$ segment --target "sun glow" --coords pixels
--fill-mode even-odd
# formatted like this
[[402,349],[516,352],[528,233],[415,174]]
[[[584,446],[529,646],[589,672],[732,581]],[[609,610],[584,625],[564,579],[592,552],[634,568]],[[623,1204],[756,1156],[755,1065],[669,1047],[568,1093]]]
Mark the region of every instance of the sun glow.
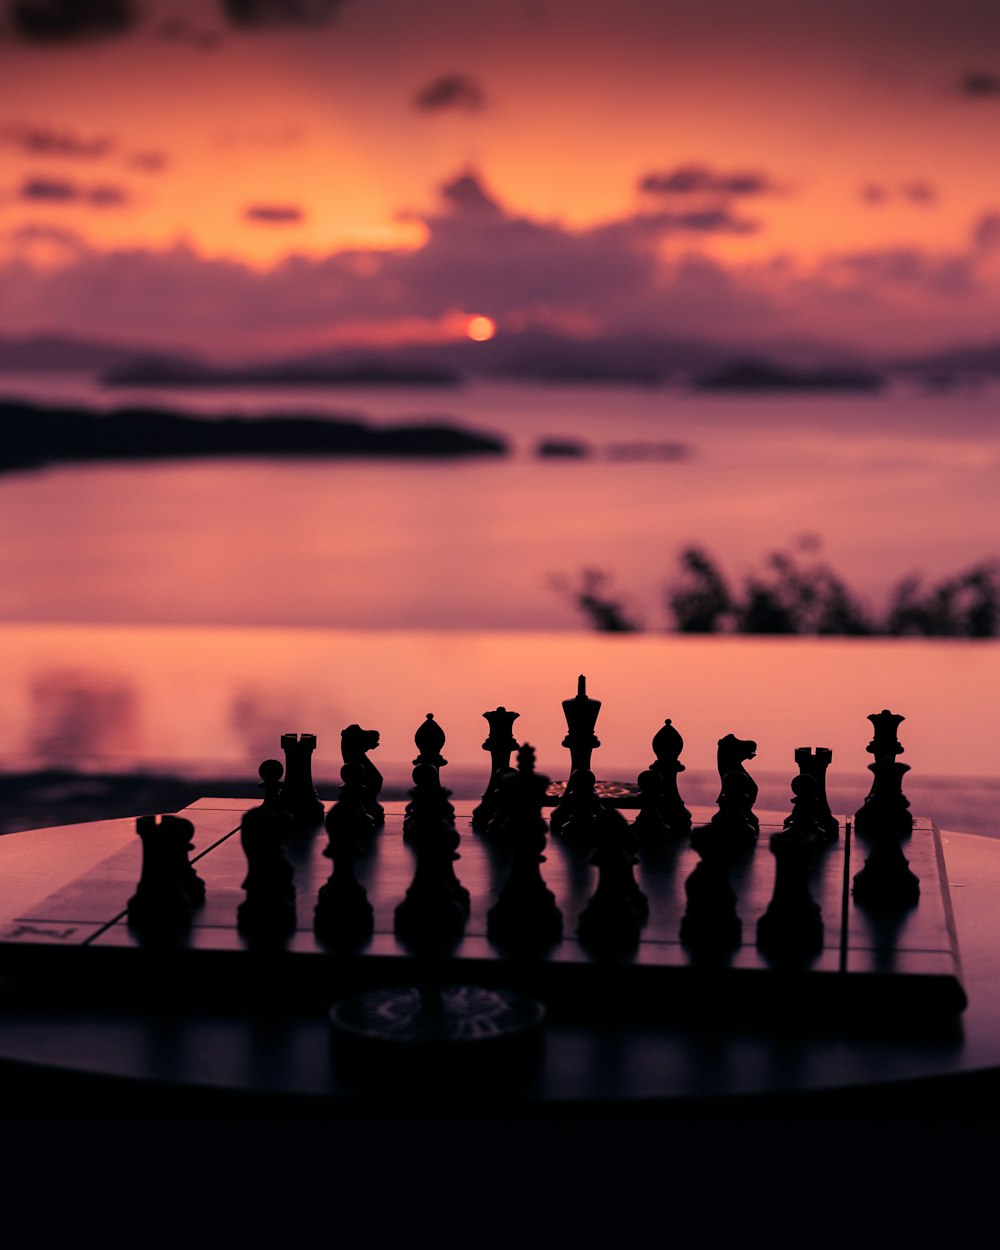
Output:
[[464,333],[471,340],[478,342],[483,342],[493,338],[496,332],[496,324],[492,319],[484,315],[477,314],[467,317],[464,324]]

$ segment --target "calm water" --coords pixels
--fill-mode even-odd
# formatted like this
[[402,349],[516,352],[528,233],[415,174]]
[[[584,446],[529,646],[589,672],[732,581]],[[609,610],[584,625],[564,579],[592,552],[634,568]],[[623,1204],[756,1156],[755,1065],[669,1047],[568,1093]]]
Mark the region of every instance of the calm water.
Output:
[[[738,579],[768,553],[807,533],[823,539],[823,557],[876,606],[905,572],[941,576],[1000,553],[1000,398],[995,394],[738,398],[693,396],[666,388],[558,387],[479,383],[446,389],[327,391],[100,392],[87,381],[6,379],[4,393],[69,398],[109,407],[139,398],[198,411],[328,411],[359,413],[379,422],[444,416],[509,437],[516,451],[510,459],[458,463],[213,461],[50,469],[0,478],[0,620],[178,623],[358,628],[573,629],[584,623],[564,590],[585,567],[607,570],[616,593],[650,629],[667,626],[662,598],[684,544],[701,543]],[[533,452],[538,438],[571,436],[587,441],[593,454],[586,460],[539,459]],[[671,462],[655,456],[665,441],[688,444],[688,458]],[[616,459],[620,444],[643,444],[648,459]]]

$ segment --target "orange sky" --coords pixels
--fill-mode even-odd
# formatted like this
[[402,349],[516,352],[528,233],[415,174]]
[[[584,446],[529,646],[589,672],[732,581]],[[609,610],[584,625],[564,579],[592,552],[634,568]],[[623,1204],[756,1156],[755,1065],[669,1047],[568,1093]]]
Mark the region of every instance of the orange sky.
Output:
[[[879,4],[814,0],[513,0],[476,7],[457,0],[355,0],[217,5],[206,0],[121,0],[122,30],[73,30],[60,40],[33,38],[8,16],[0,50],[0,264],[0,332],[54,327],[81,330],[82,284],[109,303],[96,329],[180,341],[184,334],[150,305],[116,304],[108,256],[157,258],[168,275],[180,248],[187,268],[222,259],[266,275],[295,255],[306,258],[305,303],[324,258],[353,248],[352,273],[389,292],[361,321],[430,326],[450,312],[484,312],[481,288],[431,300],[393,298],[369,251],[425,248],[441,210],[440,189],[468,172],[505,218],[544,225],[547,247],[627,222],[633,251],[636,215],[670,215],[641,246],[664,267],[645,286],[669,287],[678,258],[705,258],[714,281],[767,304],[777,332],[840,338],[876,333],[890,315],[902,340],[924,344],[957,336],[989,338],[1000,309],[1000,172],[992,159],[1000,120],[1000,9],[990,0],[883,0]],[[236,331],[240,310],[206,267],[197,299],[219,301],[199,338],[223,345],[241,332],[262,341],[351,336],[352,312],[328,301],[300,326],[279,314]],[[623,323],[624,296],[612,314],[595,295],[497,301],[500,312],[601,326]],[[642,179],[695,169],[702,182],[682,190],[642,191]],[[711,326],[711,284],[703,283],[691,302]],[[719,313],[726,327],[746,305],[737,301]],[[264,26],[240,25],[255,9],[272,20]],[[330,20],[313,24],[290,18],[326,10]],[[658,328],[653,304],[635,316]],[[757,179],[755,190],[738,189],[745,174]],[[417,97],[436,86],[425,108]]]

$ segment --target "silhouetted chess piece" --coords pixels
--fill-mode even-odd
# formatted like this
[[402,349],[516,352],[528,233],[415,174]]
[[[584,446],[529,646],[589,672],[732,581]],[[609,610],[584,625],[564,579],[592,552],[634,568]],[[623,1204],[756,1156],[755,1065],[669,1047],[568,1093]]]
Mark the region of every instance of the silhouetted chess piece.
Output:
[[[823,830],[827,840],[835,840],[839,833],[839,824],[831,811],[826,792],[826,772],[832,760],[832,751],[828,748],[821,747],[814,750],[808,747],[795,748],[794,758],[801,774],[811,777],[815,783],[815,796],[812,801],[815,818]],[[794,819],[794,812],[784,820],[785,827],[790,826]]]
[[672,830],[663,810],[663,793],[661,775],[651,768],[640,773],[637,779],[638,801],[638,811],[632,826],[641,843],[653,845],[664,842],[670,838]]
[[872,788],[855,816],[855,830],[866,836],[876,837],[889,830],[898,838],[907,837],[912,830],[913,821],[908,802],[902,791],[902,781],[909,767],[896,759],[904,750],[897,738],[898,726],[906,717],[884,709],[879,713],[868,715],[874,730],[873,738],[865,750],[875,758],[869,768],[873,776]]
[[518,749],[518,744],[512,733],[513,722],[519,717],[519,713],[500,707],[482,714],[488,722],[489,733],[481,748],[490,753],[491,763],[490,777],[480,802],[473,811],[471,819],[472,828],[480,832],[486,830],[496,811],[497,793],[502,775],[509,770],[512,752]]
[[901,843],[912,831],[913,821],[908,802],[902,791],[902,781],[910,767],[896,759],[904,751],[897,738],[898,726],[906,718],[885,709],[867,716],[873,726],[873,737],[866,749],[875,758],[869,768],[873,776],[872,787],[855,819],[856,830],[871,844],[871,850],[862,869],[854,877],[852,891],[855,901],[864,907],[886,911],[901,911],[914,906],[918,901],[920,890],[919,878],[910,868]]
[[[568,728],[567,733],[561,744],[570,750],[570,779],[579,769],[590,770],[593,750],[601,745],[594,732],[601,702],[586,695],[586,676],[580,675],[578,679],[578,689],[576,697],[562,701],[562,705]],[[568,815],[569,785],[551,814],[550,826],[553,833],[558,833]]]
[[[742,923],[737,912],[737,899],[731,883],[732,867],[743,846],[738,840],[734,840],[726,826],[714,819],[709,825],[697,828],[692,833],[691,844],[699,856],[699,862],[685,881],[687,904],[680,926],[680,939],[685,946],[699,953],[722,954],[740,946],[742,941]],[[735,779],[729,786],[739,785],[739,778],[734,774],[727,774]]]
[[[743,777],[742,787],[747,797],[748,820],[759,832],[759,821],[752,809],[757,798],[758,787],[744,766],[744,762],[755,757],[757,745],[753,740],[740,740],[731,733],[718,741],[717,756],[717,765],[721,783],[724,783],[726,776],[735,771]],[[718,802],[722,802],[721,792]]]
[[743,769],[737,769],[724,775],[717,803],[718,810],[710,820],[713,835],[729,847],[730,854],[736,855],[754,848],[759,834],[759,824],[752,810],[752,804],[758,789]]
[[501,782],[501,806],[506,813],[503,837],[512,847],[509,875],[488,915],[488,936],[501,947],[528,951],[547,948],[559,940],[563,931],[563,918],[554,894],[545,884],[541,874],[541,866],[545,861],[546,834],[547,826],[542,811],[544,798],[550,778],[535,772],[535,751],[526,743],[518,751],[518,769],[506,771]]
[[595,844],[598,822],[605,808],[596,795],[596,776],[590,768],[581,768],[574,771],[569,778],[561,804],[563,816],[558,835],[569,844],[590,847]]
[[356,854],[364,850],[376,828],[375,821],[367,808],[367,774],[362,764],[354,762],[344,764],[341,770],[341,784],[338,796],[326,816],[325,827],[332,841],[336,831],[338,844],[350,840],[356,848]]
[[360,764],[364,770],[366,791],[364,803],[377,828],[384,824],[384,809],[378,800],[383,784],[383,778],[381,773],[368,757],[368,752],[378,748],[380,744],[380,735],[378,731],[362,729],[358,724],[351,724],[341,732],[341,748],[342,758],[345,764]]
[[815,818],[818,786],[814,778],[802,773],[792,780],[793,810],[788,827],[770,836],[769,845],[775,860],[775,881],[772,899],[757,924],[757,946],[770,957],[785,959],[792,962],[822,950],[824,935],[821,909],[811,894],[809,881],[812,864],[828,835]]
[[[426,765],[438,770],[447,765],[447,761],[440,752],[446,741],[445,733],[429,712],[415,733],[414,738],[418,753],[413,762],[414,766]],[[403,827],[404,839],[409,840],[411,831],[413,802],[411,798],[404,811]],[[448,802],[447,809],[449,819],[453,822],[455,815],[453,806]]]
[[413,770],[413,786],[409,808],[411,816],[409,840],[416,857],[414,876],[405,897],[395,910],[395,931],[400,938],[412,945],[422,945],[429,948],[452,945],[461,937],[469,910],[469,895],[458,879],[454,869],[460,838],[449,812],[448,793],[441,785],[437,769],[429,763],[418,763]]
[[606,808],[602,813],[596,828],[596,847],[589,861],[598,867],[598,881],[594,892],[578,919],[577,932],[581,944],[594,951],[610,953],[632,949],[638,944],[642,926],[648,917],[648,900],[635,879],[634,871],[638,858],[636,851],[638,841],[625,818],[616,808]]
[[242,884],[246,897],[237,910],[238,929],[251,936],[268,937],[287,934],[294,930],[296,922],[294,871],[284,852],[284,843],[292,833],[293,821],[281,798],[283,766],[276,760],[265,760],[259,769],[264,797],[262,804],[247,811],[241,821],[241,843],[247,859],[247,874]]
[[319,798],[312,779],[312,755],[316,747],[316,738],[314,734],[283,733],[281,737],[281,747],[285,755],[284,782],[281,789],[281,798],[292,819],[291,829],[293,833],[303,833],[315,831],[323,823],[325,807]]
[[193,847],[194,825],[187,819],[172,814],[140,817],[136,821],[136,830],[142,844],[142,867],[136,890],[126,906],[130,927],[145,935],[168,934],[182,928],[190,921],[194,907],[204,901],[205,885],[189,861],[188,853]]
[[321,937],[332,944],[346,947],[359,945],[372,935],[374,924],[374,912],[365,889],[355,876],[355,861],[363,847],[365,837],[374,827],[372,819],[355,791],[363,791],[365,784],[365,770],[358,762],[346,763],[340,772],[344,780],[339,801],[328,812],[325,823],[329,842],[322,854],[333,861],[333,869],[327,882],[320,888],[314,912],[314,928]]
[[684,803],[679,793],[677,781],[679,772],[686,770],[679,758],[683,745],[683,739],[668,717],[653,738],[652,745],[655,758],[649,768],[660,777],[662,789],[661,805],[665,819],[675,834],[685,834],[691,829],[692,821],[691,813]]

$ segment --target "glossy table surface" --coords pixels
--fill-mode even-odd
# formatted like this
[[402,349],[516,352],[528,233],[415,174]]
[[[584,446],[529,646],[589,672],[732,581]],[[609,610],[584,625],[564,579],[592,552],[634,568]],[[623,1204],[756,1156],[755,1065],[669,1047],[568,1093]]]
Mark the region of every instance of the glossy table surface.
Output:
[[[609,1017],[583,1022],[560,1018],[549,1022],[541,1072],[526,1086],[504,1099],[519,1105],[645,1104],[676,1107],[699,1100],[815,1094],[984,1077],[1000,1072],[1000,842],[969,835],[944,833],[943,841],[969,1005],[964,1013],[931,1022],[918,1019],[881,1020],[877,1027],[816,1020],[790,1012],[721,1016],[705,1012],[636,1025]],[[72,981],[0,981],[0,1063],[9,1071],[70,1074],[195,1091],[227,1091],[286,1101],[315,1100],[349,1105],[367,1097],[341,1081],[331,1061],[327,1004],[217,999],[107,995],[82,964]],[[133,820],[116,820],[8,835],[0,841],[0,916],[8,918],[32,913],[32,905],[130,846],[137,872],[141,857]],[[235,828],[246,800],[205,799],[186,811],[205,840]],[[472,805],[459,804],[460,829]]]

